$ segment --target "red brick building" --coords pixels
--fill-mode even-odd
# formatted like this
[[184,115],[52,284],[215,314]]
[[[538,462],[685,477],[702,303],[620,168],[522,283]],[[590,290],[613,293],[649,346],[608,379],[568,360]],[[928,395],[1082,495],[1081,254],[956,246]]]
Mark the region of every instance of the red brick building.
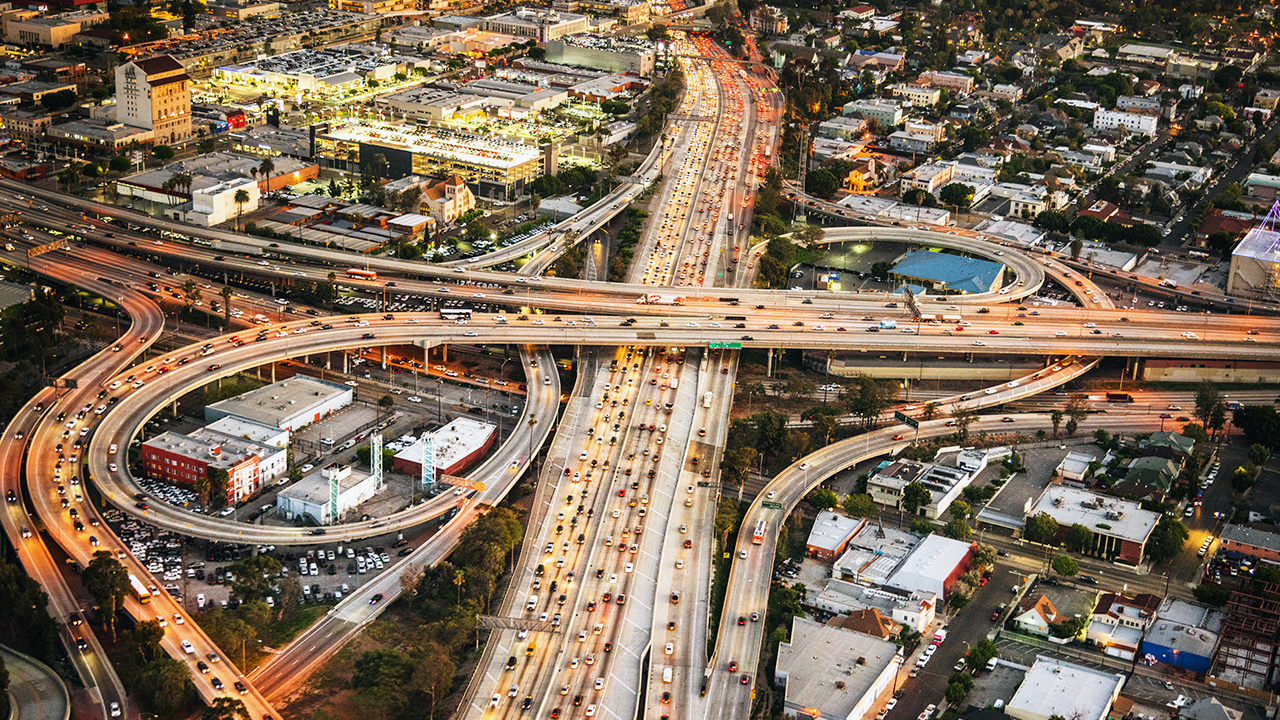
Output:
[[220,444],[203,443],[186,436],[168,432],[146,441],[141,445],[141,462],[145,474],[150,477],[194,489],[199,479],[208,477],[211,470],[225,470],[228,475],[226,490],[226,502],[230,505],[261,490],[259,467],[259,456],[255,453],[234,452]]

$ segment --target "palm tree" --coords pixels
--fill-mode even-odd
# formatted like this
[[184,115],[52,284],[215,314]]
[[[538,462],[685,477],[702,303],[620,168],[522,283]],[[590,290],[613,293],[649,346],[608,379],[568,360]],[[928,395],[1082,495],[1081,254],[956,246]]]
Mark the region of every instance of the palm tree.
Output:
[[258,167],[258,174],[261,175],[269,184],[274,168],[274,162],[269,158],[265,158]]
[[460,605],[461,589],[465,581],[465,572],[463,568],[455,568],[453,582],[458,589],[458,602]]
[[1054,409],[1050,415],[1050,419],[1053,426],[1053,434],[1055,438],[1058,437],[1059,427],[1064,417],[1063,411],[1059,409]]
[[240,228],[240,222],[242,215],[244,205],[248,203],[250,199],[246,190],[242,188],[236,191],[234,195],[234,202],[238,205],[237,226],[238,231]]
[[211,487],[211,483],[206,474],[197,474],[195,482],[195,490],[197,494],[199,503],[202,508],[208,507]]
[[257,167],[253,167],[249,169],[250,175],[255,182],[257,181],[257,177],[259,172]]
[[220,292],[220,294],[224,301],[224,331],[230,329],[231,305],[231,299],[233,295],[233,289],[228,285],[224,285]]
[[333,310],[335,299],[336,301],[336,280],[337,276],[335,271],[330,271],[327,277],[330,285],[331,312]]

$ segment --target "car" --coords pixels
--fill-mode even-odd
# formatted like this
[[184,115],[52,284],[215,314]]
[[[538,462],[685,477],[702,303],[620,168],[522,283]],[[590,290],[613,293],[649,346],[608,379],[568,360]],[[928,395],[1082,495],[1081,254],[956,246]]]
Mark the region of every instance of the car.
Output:
[[113,718],[121,717],[122,713],[121,708],[118,702],[112,701],[109,706],[109,716]]
[[239,694],[244,695],[248,693],[248,688],[243,682],[239,681],[235,681],[233,684],[235,688]]
[[1000,610],[996,610],[992,612],[991,617],[991,621],[994,621],[993,622],[998,620],[1000,616]]
[[745,685],[750,684],[750,676],[747,674],[742,674],[740,677],[740,684]]
[[728,671],[732,673],[737,671],[738,667],[738,664],[736,660],[729,662],[728,667]]
[[932,703],[925,708],[924,713],[927,717],[932,717],[938,707]]
[[1097,579],[1091,576],[1086,575],[1082,575],[1078,577],[1078,581],[1086,584],[1097,585],[1098,583]]
[[211,679],[211,683],[212,687],[216,690],[223,690],[224,686],[223,682],[216,676]]
[[892,439],[896,441],[905,439],[904,438],[904,436],[900,434],[892,435]]
[[891,710],[896,707],[897,701],[897,697],[890,699],[886,705],[885,710],[887,711]]
[[197,670],[202,674],[206,674],[210,672],[209,666],[202,660],[198,660],[196,664]]
[[760,617],[759,612],[752,612],[749,617],[752,622],[758,622]]
[[194,654],[195,650],[192,644],[189,640],[185,639],[181,641],[181,647],[185,654]]
[[665,655],[674,655],[674,644],[670,642],[665,643],[664,650]]
[[384,595],[381,593],[377,593],[372,597],[370,601],[370,605],[375,605],[383,599]]

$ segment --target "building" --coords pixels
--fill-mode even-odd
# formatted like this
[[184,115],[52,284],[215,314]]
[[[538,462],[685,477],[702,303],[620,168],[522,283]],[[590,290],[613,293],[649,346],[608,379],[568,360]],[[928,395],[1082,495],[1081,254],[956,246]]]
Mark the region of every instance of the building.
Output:
[[378,15],[394,13],[416,12],[418,8],[418,0],[329,0],[329,7],[334,10],[366,15]]
[[[494,425],[467,417],[459,417],[431,434],[435,456],[435,468],[437,476],[444,475],[460,476],[473,464],[479,460],[492,448],[496,438],[496,429]],[[421,475],[424,448],[421,440],[395,454],[392,466],[395,472],[416,477]]]
[[[277,494],[277,513],[286,519],[328,525],[339,521],[348,511],[375,496],[380,486],[380,477],[354,470],[349,466],[334,463],[312,472]],[[333,506],[332,487],[335,480],[338,485],[336,514]]]
[[[261,158],[243,153],[217,152],[197,156],[141,172],[121,179],[117,184],[119,195],[127,197],[136,197],[167,205],[177,205],[193,199],[197,193],[214,193],[217,186],[244,181],[255,184],[251,177],[256,178],[257,193],[266,193],[318,177],[319,168],[314,162],[286,157],[276,157],[272,159],[274,167],[270,176],[256,172],[261,165]],[[165,189],[165,183],[179,174],[191,177],[190,189]],[[257,197],[248,185],[242,185],[251,192],[250,203],[245,205],[245,211],[251,211],[257,207]],[[54,128],[64,128],[66,124]]]
[[1191,438],[1174,431],[1158,431],[1152,433],[1144,440],[1138,446],[1149,455],[1172,460],[1180,469],[1188,456],[1193,452],[1195,441]]
[[898,283],[921,285],[943,294],[961,294],[994,292],[1003,286],[1004,264],[976,258],[964,257],[943,252],[914,250],[907,253],[892,269],[890,275]]
[[841,615],[831,618],[827,624],[860,633],[887,640],[898,635],[903,626],[880,612],[877,608],[864,608],[853,612],[847,615]]
[[955,165],[951,163],[926,163],[915,168],[900,178],[900,192],[904,194],[912,190],[918,189],[933,194],[952,181],[955,174]]
[[930,593],[944,599],[955,583],[968,571],[978,544],[955,540],[936,534],[930,534],[914,547],[885,583],[888,587],[909,593]]
[[1159,116],[1134,112],[1114,111],[1100,108],[1095,111],[1093,123],[1093,129],[1104,131],[1112,131],[1123,128],[1130,132],[1141,134],[1150,137],[1155,137]]
[[284,476],[287,470],[287,450],[264,445],[256,442],[204,428],[187,435],[167,432],[143,442],[140,451],[141,466],[147,476],[194,489],[203,478],[212,479],[214,471],[226,471],[226,503],[232,504],[257,493],[263,485]]
[[932,500],[919,508],[918,514],[934,519],[942,516],[973,479],[978,472],[931,463],[924,463],[908,460],[904,460],[891,463],[877,470],[867,482],[867,491],[877,503],[897,509],[901,507],[904,491],[908,485],[917,484],[925,488],[930,494]]
[[1142,642],[1142,654],[1154,657],[1156,661],[1202,675],[1210,670],[1219,635],[1206,629],[1169,620],[1160,619],[1153,624]]
[[1212,676],[1255,690],[1270,688],[1277,675],[1277,644],[1280,640],[1280,603],[1276,599],[1280,594],[1280,584],[1269,582],[1257,576],[1241,576],[1239,584],[1231,593],[1218,647],[1211,670]]
[[0,94],[14,97],[24,103],[38,103],[45,97],[66,91],[75,93],[77,89],[74,84],[66,83],[57,83],[32,80],[22,82],[12,83],[5,85],[0,85]]
[[1147,114],[1159,114],[1161,110],[1161,99],[1158,97],[1140,96],[1120,96],[1116,98],[1116,109],[1131,112],[1141,112]]
[[115,78],[117,105],[117,121],[127,126],[151,131],[156,143],[175,142],[192,136],[190,87],[192,80],[182,63],[167,54],[140,60],[131,60],[116,67]]
[[1276,216],[1280,208],[1279,202],[1263,223],[1251,229],[1232,251],[1227,289],[1227,294],[1238,297],[1274,301],[1280,298],[1280,231],[1274,229],[1269,219]]
[[294,432],[351,404],[354,391],[348,386],[299,375],[292,378],[274,383],[210,405],[205,408],[205,420],[212,422],[229,416]]
[[859,720],[872,717],[871,711],[882,694],[892,691],[896,672],[901,662],[901,648],[888,640],[796,617],[793,621],[789,641],[779,644],[773,684],[785,687],[784,712],[788,717],[818,720]]
[[1146,64],[1153,64],[1164,65],[1169,61],[1177,58],[1178,54],[1174,49],[1135,44],[1125,44],[1118,49],[1117,60]]
[[615,73],[633,73],[646,77],[653,74],[655,59],[655,44],[644,37],[609,36],[594,34],[566,36],[546,43],[546,61],[554,63],[560,63]]
[[1226,553],[1235,552],[1245,557],[1280,565],[1280,529],[1273,525],[1261,523],[1247,525],[1227,524],[1221,532],[1221,550]]
[[866,133],[868,124],[865,119],[842,116],[838,116],[818,124],[817,130],[820,137],[848,141],[862,139]]
[[1240,711],[1225,707],[1216,697],[1205,697],[1188,706],[1178,710],[1178,720],[1240,720],[1244,714]]
[[844,553],[850,540],[866,521],[861,518],[854,518],[835,512],[821,512],[815,520],[806,544],[806,556],[814,558],[822,562],[831,563]]
[[906,129],[893,132],[889,136],[891,149],[904,152],[919,153],[925,153],[932,152],[942,140],[943,125],[921,122],[908,122]]
[[1136,566],[1141,562],[1145,549],[1145,545],[1160,517],[1158,513],[1141,509],[1140,504],[1109,497],[1084,490],[1061,485],[1049,485],[1035,502],[1027,513],[1027,518],[1046,513],[1058,521],[1059,533],[1056,544],[1060,543],[1073,525],[1082,525],[1094,533],[1091,540],[1086,546],[1085,553],[1104,557],[1112,561]]
[[1261,88],[1256,91],[1254,98],[1254,105],[1264,109],[1275,110],[1280,102],[1280,90],[1268,88]]
[[1178,465],[1165,458],[1153,456],[1146,456],[1132,460],[1124,479],[1128,482],[1153,487],[1167,493],[1179,471]]
[[1065,481],[1071,481],[1082,484],[1088,475],[1089,465],[1097,459],[1092,455],[1074,452],[1069,452],[1055,469],[1055,474]]
[[0,113],[0,123],[7,132],[11,142],[16,143],[35,143],[43,141],[45,133],[52,125],[53,115],[46,112],[17,110],[11,109]]
[[1013,622],[1020,631],[1030,634],[1046,637],[1050,634],[1051,628],[1064,620],[1057,609],[1046,595],[1033,596],[1029,594],[1021,599],[1012,615]]
[[231,416],[227,416],[205,426],[205,429],[219,432],[225,435],[242,438],[259,444],[282,449],[287,449],[292,434],[287,430]]
[[1141,645],[1143,635],[1157,619],[1156,613],[1160,605],[1160,598],[1146,593],[1131,597],[1118,593],[1103,593],[1097,603],[1086,631],[1086,642],[1101,648],[1105,654],[1127,660],[1133,660]]
[[893,96],[915,105],[920,105],[930,107],[935,106],[941,98],[941,89],[936,87],[923,87],[904,83],[891,86]]
[[851,101],[843,106],[842,114],[847,116],[857,113],[867,120],[875,122],[879,131],[885,133],[895,128],[902,122],[903,114],[902,107],[896,102],[874,99]]
[[27,46],[46,46],[58,48],[70,42],[82,29],[94,26],[106,21],[109,17],[107,13],[91,9],[55,15],[30,17],[26,19],[8,19],[5,23],[5,39],[10,43]]
[[426,187],[420,196],[421,207],[443,227],[449,226],[461,216],[475,209],[475,198],[466,184],[455,173],[446,180],[439,180]]
[[975,84],[974,77],[961,73],[932,71],[928,71],[920,74],[918,81],[933,88],[946,89],[953,93],[967,94],[973,91]]
[[[212,227],[240,217],[245,212],[254,212],[258,208],[261,195],[258,181],[250,178],[241,178],[227,181],[192,191],[190,205],[184,204],[166,211],[167,216],[204,227]],[[247,200],[242,203],[237,201],[237,197],[242,189]]]
[[764,5],[760,5],[750,12],[749,19],[752,28],[766,35],[773,36],[782,35],[788,32],[789,26],[789,19],[784,11],[775,7]]
[[316,158],[323,166],[358,173],[362,161],[381,154],[387,163],[385,176],[393,179],[412,174],[437,177],[456,175],[469,185],[477,195],[492,199],[510,199],[524,193],[525,185],[543,173],[545,156],[542,148],[497,135],[474,134],[448,128],[406,124],[390,124],[362,121],[329,129],[324,124],[313,126]]
[[1112,705],[1119,696],[1125,680],[1124,675],[1107,673],[1087,667],[1039,656],[1006,706],[1005,713],[1018,720],[1047,720],[1054,716],[1079,720],[1106,720]]
[[521,7],[513,11],[483,18],[482,30],[533,39],[540,43],[545,43],[565,36],[588,31],[590,27],[590,19],[586,16],[544,8]]

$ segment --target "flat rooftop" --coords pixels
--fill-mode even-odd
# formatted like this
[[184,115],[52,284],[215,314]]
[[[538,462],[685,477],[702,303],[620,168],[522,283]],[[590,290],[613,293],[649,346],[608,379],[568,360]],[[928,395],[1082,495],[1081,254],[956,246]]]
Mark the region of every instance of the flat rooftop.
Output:
[[885,526],[878,522],[868,522],[851,538],[847,550],[834,564],[835,576],[847,575],[858,581],[879,585],[885,583],[901,562],[922,539],[919,535]]
[[[144,442],[144,446],[154,448],[178,455],[207,463],[209,467],[227,469],[251,456],[262,457],[267,454],[274,454],[278,449],[202,428],[187,436],[172,432],[165,432]],[[220,449],[216,455],[211,450],[215,447]]]
[[334,140],[395,148],[417,154],[465,163],[472,166],[489,167],[504,171],[541,159],[542,153],[538,147],[490,136],[477,135],[449,129],[403,124],[398,125],[360,121],[328,132],[325,136]]
[[1054,715],[1081,720],[1099,720],[1105,717],[1124,682],[1123,675],[1107,673],[1082,666],[1039,656],[1008,704],[1006,713],[1015,717],[1050,717]]
[[1273,263],[1280,263],[1280,231],[1263,229],[1262,227],[1255,227],[1249,231],[1236,247],[1232,254],[1234,256],[1247,257]]
[[0,281],[0,309],[9,307],[27,302],[31,300],[33,296],[33,288],[29,286],[5,281]]
[[209,405],[210,409],[246,418],[262,424],[279,427],[287,420],[312,408],[328,402],[339,395],[352,393],[351,387],[303,376],[297,376]]
[[218,432],[227,435],[241,438],[265,445],[270,445],[270,441],[284,434],[287,439],[287,432],[277,427],[265,425],[254,421],[232,416],[226,416],[207,425],[205,429]]
[[828,511],[820,513],[813,526],[807,541],[808,545],[819,548],[833,551],[866,520],[859,518],[854,518],[838,513]]
[[[484,445],[496,430],[496,425],[464,417],[459,417],[430,435],[434,440],[435,464],[437,468],[447,468],[473,453]],[[396,457],[419,464],[423,463],[423,445],[420,440],[398,453]]]
[[927,591],[942,595],[944,582],[967,557],[972,549],[971,543],[952,539],[936,534],[930,534],[912,550],[888,580],[890,586],[910,591]]
[[819,709],[824,717],[847,717],[899,654],[901,648],[890,641],[797,617],[793,619],[790,641],[779,644],[775,675],[786,682],[786,702],[795,706]]
[[1138,503],[1101,495],[1088,491],[1060,485],[1049,485],[1028,513],[1028,517],[1044,512],[1049,514],[1061,525],[1068,526],[1080,524],[1095,532],[1139,543],[1145,543],[1159,519],[1160,514],[1142,509]]
[[[329,479],[326,475],[327,467],[322,467],[314,470],[297,482],[282,490],[277,494],[312,504],[321,505],[328,503],[330,499]],[[354,488],[371,477],[370,473],[365,472],[351,468],[349,474],[339,478],[339,495]]]

